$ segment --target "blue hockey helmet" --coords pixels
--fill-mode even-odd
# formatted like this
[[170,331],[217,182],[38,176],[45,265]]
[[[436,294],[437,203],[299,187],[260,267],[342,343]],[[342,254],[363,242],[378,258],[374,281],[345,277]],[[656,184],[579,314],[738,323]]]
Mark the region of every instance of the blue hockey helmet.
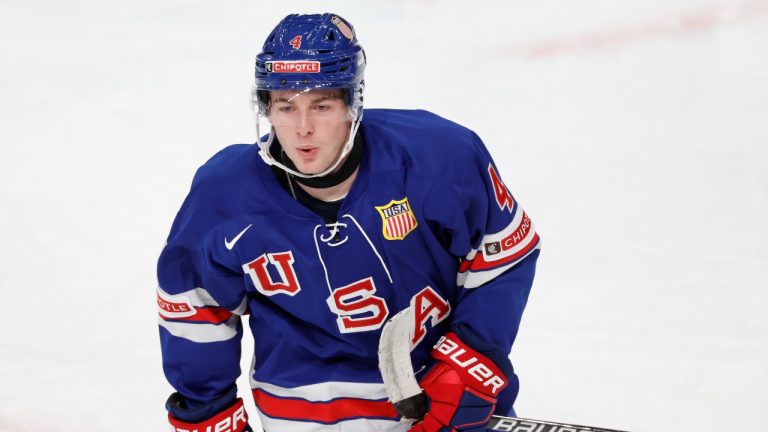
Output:
[[364,73],[366,62],[364,51],[358,42],[352,25],[338,15],[326,13],[322,14],[301,15],[293,14],[283,19],[269,35],[260,54],[256,56],[255,69],[255,89],[259,100],[254,102],[267,103],[265,92],[273,90],[295,90],[306,91],[316,89],[345,89],[346,103],[355,111],[362,109],[364,81]]
[[[304,15],[292,14],[284,18],[269,35],[255,61],[255,83],[252,95],[252,105],[256,115],[257,137],[263,159],[269,164],[274,165],[302,177],[322,176],[332,171],[350,150],[363,113],[364,72],[366,63],[365,51],[358,42],[352,25],[336,14],[326,13]],[[351,128],[347,143],[337,163],[322,173],[309,175],[293,171],[271,158],[268,150],[275,134],[271,129],[266,141],[262,141],[259,128],[259,117],[269,117],[269,92],[275,90],[293,90],[304,92],[320,89],[340,89],[350,112]]]

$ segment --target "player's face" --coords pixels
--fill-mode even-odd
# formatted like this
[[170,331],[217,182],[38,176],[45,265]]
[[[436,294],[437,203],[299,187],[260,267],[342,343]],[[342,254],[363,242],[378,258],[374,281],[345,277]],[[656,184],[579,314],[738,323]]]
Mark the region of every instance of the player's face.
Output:
[[308,92],[286,91],[274,91],[270,93],[269,120],[285,153],[302,173],[309,174],[321,173],[335,163],[348,137],[351,123],[350,111],[343,101],[340,90],[314,90]]

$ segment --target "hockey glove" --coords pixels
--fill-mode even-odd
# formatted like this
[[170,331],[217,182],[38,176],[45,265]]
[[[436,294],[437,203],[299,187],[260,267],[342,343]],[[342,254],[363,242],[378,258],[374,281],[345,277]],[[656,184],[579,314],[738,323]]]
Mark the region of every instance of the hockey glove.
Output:
[[429,410],[422,420],[412,426],[409,432],[453,432],[457,431],[476,432],[484,432],[496,405],[498,393],[508,385],[507,378],[490,359],[474,350],[461,341],[455,333],[450,332],[441,338],[432,351],[432,356],[438,361],[419,383],[429,399]]
[[179,419],[174,413],[185,417],[192,413],[196,414],[202,410],[187,410],[183,408],[183,398],[177,393],[175,393],[168,399],[167,406],[169,410],[168,419],[172,427],[170,431],[177,432],[207,432],[211,431],[222,432],[254,432],[248,423],[248,418],[241,397],[235,400],[234,404],[201,421],[186,422]]

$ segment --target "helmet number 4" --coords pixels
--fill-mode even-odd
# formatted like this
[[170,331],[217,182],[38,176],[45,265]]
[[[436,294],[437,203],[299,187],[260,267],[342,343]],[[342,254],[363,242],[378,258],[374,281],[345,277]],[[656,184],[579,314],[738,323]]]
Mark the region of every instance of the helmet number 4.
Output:
[[291,39],[289,43],[293,48],[297,50],[299,49],[301,45],[302,35],[298,35]]

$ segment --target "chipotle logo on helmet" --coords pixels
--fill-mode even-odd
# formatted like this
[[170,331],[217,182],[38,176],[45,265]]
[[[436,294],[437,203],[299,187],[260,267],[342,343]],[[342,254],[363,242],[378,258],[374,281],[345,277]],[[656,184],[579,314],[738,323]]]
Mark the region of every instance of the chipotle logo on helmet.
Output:
[[320,73],[320,62],[316,61],[274,61],[272,62],[266,62],[265,67],[268,73]]

